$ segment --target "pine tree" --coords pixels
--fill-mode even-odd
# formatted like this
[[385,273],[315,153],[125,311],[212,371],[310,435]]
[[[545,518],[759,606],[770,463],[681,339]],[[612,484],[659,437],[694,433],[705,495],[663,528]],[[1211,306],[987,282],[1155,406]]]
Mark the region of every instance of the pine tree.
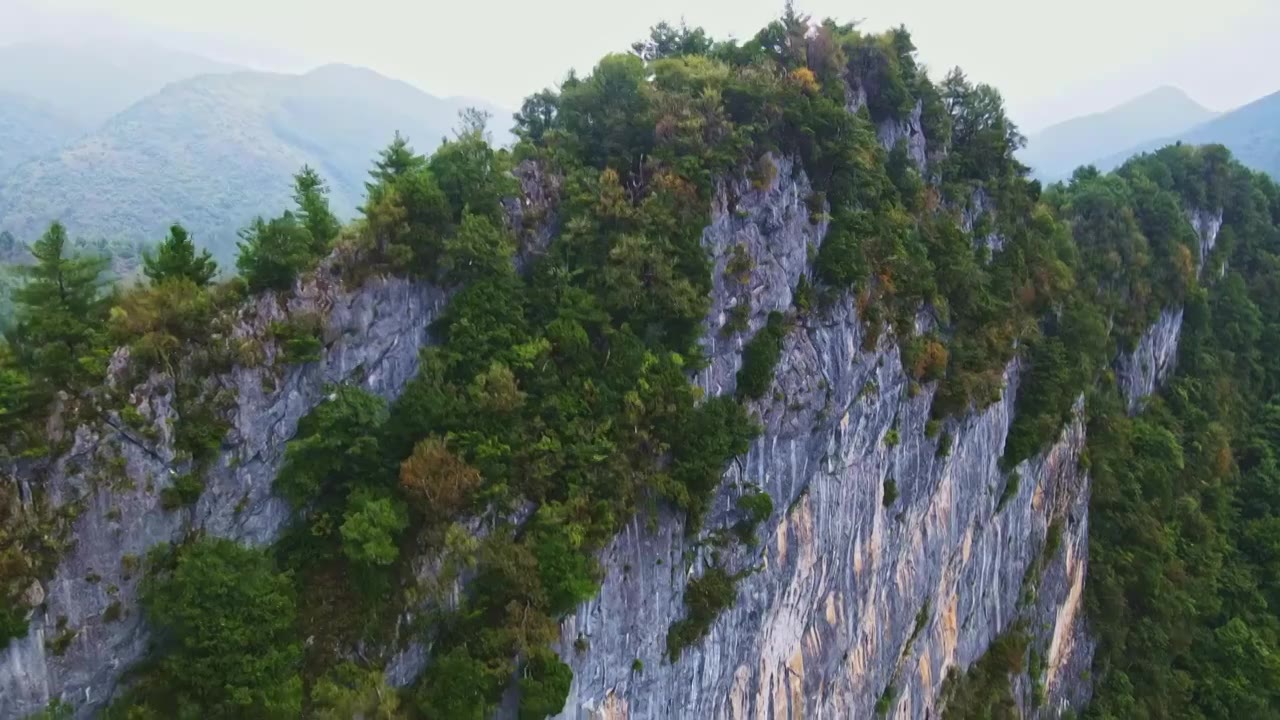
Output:
[[312,235],[312,252],[318,256],[327,253],[332,242],[338,235],[341,229],[341,224],[331,211],[328,198],[329,188],[315,169],[305,165],[295,176],[295,190],[294,199],[298,209],[298,217]]
[[375,182],[366,182],[366,190],[372,192],[378,185],[391,183],[426,165],[426,158],[415,153],[412,147],[408,145],[408,140],[397,131],[391,144],[386,148],[379,152],[379,158],[375,163],[374,169],[369,172]]
[[237,268],[247,282],[250,289],[256,291],[266,289],[289,290],[298,274],[308,266],[314,257],[312,250],[314,241],[306,227],[300,223],[292,213],[287,212],[280,217],[267,221],[259,217],[247,228],[240,232],[242,240],[238,245]]
[[187,279],[199,287],[207,286],[217,272],[217,266],[209,252],[205,250],[197,254],[196,248],[188,232],[178,223],[170,228],[169,234],[159,245],[154,256],[148,252],[143,254],[144,273],[153,283],[158,284],[169,279]]
[[82,354],[91,349],[99,338],[104,308],[102,275],[107,265],[106,258],[88,255],[71,255],[65,227],[56,221],[30,249],[37,262],[18,270],[26,280],[14,293],[17,321],[11,341],[20,364],[35,377],[59,387],[64,386],[79,373]]

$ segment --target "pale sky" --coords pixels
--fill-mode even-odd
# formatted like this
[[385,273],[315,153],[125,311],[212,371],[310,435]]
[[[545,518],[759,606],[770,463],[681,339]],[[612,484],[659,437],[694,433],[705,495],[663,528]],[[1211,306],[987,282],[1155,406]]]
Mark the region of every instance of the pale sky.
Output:
[[[30,35],[110,28],[120,24],[145,25],[150,35],[200,52],[272,69],[298,70],[332,61],[361,65],[409,82],[434,95],[479,97],[515,109],[525,95],[559,81],[571,66],[585,72],[606,52],[624,51],[660,19],[701,25],[716,37],[748,38],[783,9],[780,0],[195,0],[0,0],[0,42]],[[1003,92],[1012,115],[1028,132],[1072,116],[1102,110],[1160,85],[1177,85],[1210,109],[1227,110],[1280,89],[1280,0],[802,0],[796,7],[812,16],[865,21],[864,27],[880,29],[905,23],[935,77],[957,64],[973,79],[991,83]],[[48,20],[48,14],[69,12],[74,20]],[[109,13],[85,21],[85,12]]]

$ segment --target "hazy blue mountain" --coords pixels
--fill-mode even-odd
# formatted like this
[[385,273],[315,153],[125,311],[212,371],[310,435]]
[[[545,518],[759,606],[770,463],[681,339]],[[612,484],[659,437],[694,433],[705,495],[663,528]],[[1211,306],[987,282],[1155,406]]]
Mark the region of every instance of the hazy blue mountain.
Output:
[[1216,143],[1226,146],[1239,161],[1248,166],[1280,179],[1280,92],[1276,92],[1183,132],[1151,140],[1096,159],[1092,163],[1104,171],[1118,166],[1134,154],[1152,151],[1169,144],[1180,142],[1199,145]]
[[137,42],[112,42],[100,40],[73,44],[48,42],[22,43],[0,46],[0,91],[36,100],[87,127],[95,127],[140,100],[158,91],[170,83],[205,74],[234,71],[242,68],[207,59],[196,55]]
[[[291,175],[306,163],[314,167],[331,183],[335,211],[350,218],[363,196],[363,182],[376,151],[388,143],[397,129],[408,136],[419,152],[431,151],[456,126],[458,111],[473,102],[435,98],[411,86],[364,69],[328,65],[304,75],[244,72],[203,76],[172,84],[114,117],[96,130],[52,154],[22,165],[0,180],[0,230],[8,230],[21,240],[33,240],[52,219],[62,219],[73,236],[128,241],[159,240],[171,222],[181,221],[224,262],[233,256],[237,230],[258,214],[277,214],[291,203]],[[509,127],[510,113],[495,111],[494,128]]]
[[85,131],[86,127],[79,121],[60,110],[41,101],[18,94],[0,91],[0,177],[21,163],[49,152],[74,139]]
[[1074,118],[1049,127],[1029,137],[1027,146],[1020,154],[1020,159],[1031,167],[1035,176],[1045,180],[1056,180],[1068,175],[1086,160],[1118,153],[1142,143],[1180,133],[1214,117],[1216,113],[1201,106],[1176,87],[1161,87],[1106,111]]

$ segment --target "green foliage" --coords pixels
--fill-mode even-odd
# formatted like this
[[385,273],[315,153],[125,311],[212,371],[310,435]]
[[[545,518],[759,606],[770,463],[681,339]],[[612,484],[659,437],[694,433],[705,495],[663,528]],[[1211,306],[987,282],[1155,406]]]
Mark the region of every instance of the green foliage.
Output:
[[301,711],[300,646],[297,636],[294,592],[289,577],[276,572],[263,552],[247,549],[226,540],[206,540],[179,549],[169,557],[157,559],[158,565],[143,585],[142,604],[157,635],[159,655],[125,703],[145,706],[168,717],[255,718],[297,717]]
[[963,673],[953,666],[944,681],[941,693],[942,720],[1017,720],[1023,717],[1014,695],[1010,676],[1022,672],[1026,665],[1027,648],[1029,640],[1022,629],[1015,627],[993,641],[986,653]]
[[396,542],[397,537],[408,525],[407,512],[402,502],[388,497],[375,498],[366,493],[356,492],[349,498],[349,508],[340,529],[343,551],[353,562],[371,565],[390,565],[398,559],[399,551]]
[[393,688],[387,686],[383,673],[377,669],[364,669],[351,662],[343,662],[317,681],[311,692],[313,716],[318,720],[349,720],[356,717],[368,718],[372,720],[401,720],[407,716],[401,709],[399,695]]
[[51,701],[45,709],[37,713],[27,716],[25,720],[71,720],[74,716],[74,707],[69,704],[57,699]]
[[679,659],[684,649],[696,643],[706,636],[715,620],[722,612],[733,604],[736,596],[736,585],[741,576],[728,574],[723,568],[716,566],[707,569],[703,575],[690,581],[684,595],[686,616],[672,624],[667,634],[667,654],[672,663]]
[[160,497],[162,507],[166,510],[172,511],[185,506],[194,505],[198,500],[204,489],[204,483],[198,476],[192,473],[187,473],[174,477],[171,485],[162,489]]
[[143,273],[155,284],[177,279],[186,279],[198,287],[207,286],[217,272],[217,266],[208,250],[197,252],[194,242],[185,228],[175,223],[170,229],[168,235],[156,248],[155,254],[143,253]]
[[[179,219],[223,267],[233,267],[238,228],[255,215],[276,213],[291,203],[290,177],[304,163],[323,171],[330,186],[330,211],[345,222],[364,198],[363,178],[369,160],[397,129],[418,141],[418,150],[430,152],[455,124],[458,108],[456,100],[434,97],[401,82],[361,68],[331,64],[299,75],[248,71],[227,72],[228,66],[204,61],[192,68],[195,55],[177,52],[156,62],[153,50],[137,53],[102,52],[100,67],[73,70],[38,43],[23,44],[45,58],[27,63],[8,52],[3,67],[22,68],[23,95],[52,97],[54,105],[102,98],[111,84],[126,82],[141,86],[109,112],[96,113],[89,127],[78,127],[59,144],[66,152],[41,151],[21,167],[9,163],[33,147],[6,142],[0,164],[14,171],[0,173],[0,214],[17,238],[35,239],[51,219],[60,217],[73,235],[149,244],[162,237],[174,219]],[[11,112],[18,98],[6,93],[3,105]],[[505,126],[494,129],[503,143],[509,138]],[[43,82],[34,81],[38,65],[44,65]],[[50,120],[44,130],[55,130],[65,124]],[[106,73],[112,76],[111,83],[94,83]],[[67,80],[74,75],[76,90],[68,91]]]
[[376,476],[378,469],[386,466],[387,460],[381,451],[377,432],[387,416],[385,403],[375,396],[356,388],[344,385],[332,389],[329,397],[300,422],[297,434],[287,447],[285,464],[275,482],[275,489],[298,508],[317,502],[324,507],[343,506],[348,491],[365,480]]
[[252,291],[269,290],[287,291],[291,289],[298,274],[308,267],[314,259],[314,240],[305,225],[301,224],[293,213],[287,211],[281,216],[268,221],[258,217],[241,233],[236,266]]
[[892,684],[887,687],[877,699],[874,709],[877,715],[881,717],[886,716],[892,708],[897,695],[897,690]]
[[774,506],[771,496],[766,492],[758,490],[751,490],[740,496],[736,501],[736,509],[742,514],[742,518],[734,525],[734,531],[743,542],[749,544],[755,544],[755,533],[758,526],[772,515]]
[[87,379],[96,380],[104,364],[95,354],[101,343],[102,318],[106,309],[102,289],[105,260],[99,257],[70,255],[65,227],[55,222],[30,249],[37,263],[20,269],[25,282],[13,292],[17,309],[14,327],[8,336],[16,363],[28,373],[43,392],[65,387],[74,380]]
[[884,507],[889,507],[895,502],[899,495],[897,484],[893,478],[887,478],[883,484],[883,500],[882,502]]
[[297,218],[306,229],[311,239],[311,251],[313,255],[320,256],[326,254],[333,240],[337,238],[342,225],[329,209],[329,189],[325,182],[313,168],[305,165],[294,177],[294,201],[298,209]]
[[520,697],[518,717],[522,720],[542,720],[549,716],[558,714],[563,710],[572,679],[572,670],[561,661],[555,653],[545,649],[539,649],[529,658],[524,667],[519,681]]
[[742,357],[742,365],[737,375],[737,393],[740,398],[758,399],[762,397],[772,383],[774,370],[782,355],[782,345],[786,332],[785,318],[782,313],[775,311],[770,313],[767,323],[744,347]]
[[289,363],[306,363],[320,360],[323,347],[322,335],[323,331],[321,319],[314,315],[291,316],[286,322],[272,322],[269,327],[270,334],[280,345],[284,362]]

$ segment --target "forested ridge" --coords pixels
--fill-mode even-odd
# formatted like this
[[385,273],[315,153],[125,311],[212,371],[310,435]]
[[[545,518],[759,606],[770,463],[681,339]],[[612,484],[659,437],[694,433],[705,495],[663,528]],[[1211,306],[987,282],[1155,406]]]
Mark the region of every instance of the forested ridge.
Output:
[[[338,386],[300,425],[273,488],[292,507],[292,525],[269,549],[198,536],[135,559],[154,647],[105,712],[108,718],[486,718],[513,687],[520,718],[541,718],[562,710],[573,674],[557,652],[558,620],[595,594],[602,574],[595,555],[630,520],[673,508],[718,542],[751,544],[775,505],[764,492],[743,497],[731,528],[701,527],[723,469],[759,432],[752,404],[768,394],[788,333],[852,292],[871,345],[890,335],[917,387],[937,383],[930,428],[1001,398],[1005,367],[1019,357],[1027,366],[1002,464],[1009,469],[1053,443],[1079,396],[1086,396],[1092,493],[1088,609],[1098,640],[1089,717],[1272,717],[1280,701],[1275,514],[1280,376],[1277,241],[1280,195],[1272,181],[1243,169],[1221,148],[1170,147],[1104,175],[1085,167],[1068,182],[1042,189],[1012,155],[1023,142],[995,90],[954,71],[931,81],[905,28],[874,35],[832,20],[816,23],[792,10],[745,43],[715,41],[698,28],[657,26],[648,38],[524,102],[511,150],[492,148],[484,113],[464,113],[455,137],[426,157],[398,134],[373,163],[359,220],[343,227],[330,209],[325,181],[308,167],[294,177],[295,208],[242,230],[234,279],[218,281],[216,264],[180,224],[143,261],[144,283],[108,288],[100,256],[75,251],[58,223],[32,245],[0,356],[0,424],[8,455],[20,462],[58,455],[68,440],[51,429],[117,417],[139,434],[159,433],[127,398],[153,372],[173,377],[175,479],[159,492],[174,513],[200,498],[203,470],[221,446],[231,399],[216,377],[263,361],[262,347],[235,340],[231,328],[250,296],[291,293],[311,273],[325,273],[354,288],[375,275],[406,275],[452,293],[415,378],[391,405],[354,385]],[[708,398],[690,379],[707,362],[702,341],[713,277],[701,237],[715,196],[735,176],[765,188],[776,179],[775,156],[796,157],[816,191],[807,200],[811,223],[830,223],[789,308],[752,333],[746,315],[730,316],[714,333],[746,342],[735,393]],[[14,482],[0,485],[0,641],[26,634],[25,591],[58,561],[77,508],[20,503]],[[1010,673],[1044,671],[1014,630],[985,659],[947,684],[945,718],[1019,717]],[[1187,308],[1177,375],[1132,418],[1109,368],[1167,308]],[[680,658],[734,601],[739,575],[715,564],[688,585],[685,617],[665,629],[666,657],[636,659],[631,671]],[[512,171],[531,167],[555,179],[554,237],[546,248],[532,245],[538,213],[513,222],[509,200],[522,192]],[[314,362],[324,351],[321,316],[272,325],[270,338],[288,363]],[[430,644],[431,662],[411,687],[393,691],[382,678],[387,649],[410,638]],[[1187,214],[1222,211],[1223,229],[1206,268]],[[916,122],[928,144],[921,156],[904,140],[886,151],[877,128]],[[429,553],[442,559],[431,583],[417,581],[414,560]],[[730,274],[751,270],[745,255],[730,263]]]

